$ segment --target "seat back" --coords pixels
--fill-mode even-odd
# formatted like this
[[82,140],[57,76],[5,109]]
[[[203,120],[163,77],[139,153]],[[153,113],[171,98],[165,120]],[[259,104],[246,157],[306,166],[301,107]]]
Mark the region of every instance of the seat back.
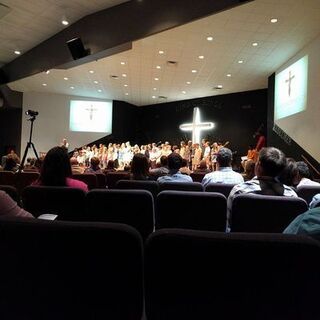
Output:
[[105,187],[106,189],[106,175],[103,173],[96,173],[95,176],[96,174],[98,184],[98,188],[104,189]]
[[94,189],[98,187],[98,181],[96,175],[92,173],[85,173],[83,174],[74,174],[73,173],[72,178],[83,182],[86,184],[87,184],[89,190]]
[[19,194],[17,190],[14,186],[8,185],[0,185],[0,190],[5,191],[13,200],[19,204],[20,204],[20,199]]
[[159,190],[159,185],[156,181],[152,181],[130,180],[119,180],[118,182],[117,180],[116,187],[118,189],[128,189],[143,190],[147,190],[151,192],[155,200]]
[[202,192],[205,190],[204,189],[201,183],[197,182],[163,182],[159,184],[159,191],[171,190],[184,191],[193,191]]
[[94,190],[89,192],[86,197],[86,219],[89,221],[100,221],[122,223],[132,226],[138,230],[145,240],[149,234],[153,232],[154,226],[154,207],[153,196],[149,191],[143,190],[108,190]]
[[86,320],[91,319],[131,319],[140,320],[142,315],[143,299],[142,268],[142,241],[137,231],[130,227],[122,225],[108,224],[63,222],[59,221],[50,222],[37,220],[25,221],[2,221],[0,223],[0,251],[1,259],[6,262],[0,264],[0,271],[3,276],[1,280],[0,305],[1,320],[24,319],[45,319],[49,320],[66,319]]
[[57,214],[59,220],[70,220],[77,221],[83,219],[85,211],[85,192],[81,189],[66,187],[33,186],[27,186],[22,192],[22,199],[23,207],[37,217],[42,214]]
[[15,184],[15,173],[11,171],[0,171],[0,184],[3,185],[9,185],[14,186]]
[[208,192],[217,192],[223,194],[227,199],[230,193],[230,192],[235,185],[236,184],[232,184],[214,183],[210,183],[205,187],[205,191]]
[[291,222],[297,216],[308,210],[307,204],[304,199],[299,198],[276,196],[271,196],[252,194],[242,194],[235,197],[232,204],[231,231],[238,232],[267,232],[282,233],[283,231]]
[[226,215],[227,201],[225,196],[217,193],[195,192],[173,191],[163,191],[158,194],[156,205],[156,229],[167,228],[179,228],[201,230],[226,231]]
[[200,173],[194,172],[190,174],[191,177],[194,182],[199,182],[201,183],[203,179],[203,177],[207,174],[205,173]]
[[320,247],[317,241],[310,239],[291,235],[251,234],[231,234],[185,230],[163,229],[152,234],[147,241],[145,253],[145,278],[146,312],[147,320],[206,319],[222,319],[226,320],[243,319],[252,319],[267,320],[274,319],[307,320],[320,319],[320,311],[318,307],[318,290],[320,283],[320,276],[319,272],[320,264]]
[[17,172],[16,174],[15,185],[19,193],[21,193],[24,188],[30,185],[39,178],[40,175],[39,172]]
[[129,180],[130,178],[130,174],[127,172],[107,172],[106,177],[106,182],[109,189],[114,189],[116,186],[117,181],[122,180]]
[[313,186],[303,185],[297,188],[297,193],[299,197],[304,199],[309,205],[312,199],[316,194],[320,193],[320,186]]

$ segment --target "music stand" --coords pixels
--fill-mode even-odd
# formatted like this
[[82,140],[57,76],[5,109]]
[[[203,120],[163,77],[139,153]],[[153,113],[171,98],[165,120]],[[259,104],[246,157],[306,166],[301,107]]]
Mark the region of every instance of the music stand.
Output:
[[34,114],[32,114],[28,120],[29,121],[31,122],[30,132],[29,136],[29,140],[27,143],[22,160],[20,164],[19,171],[20,171],[23,169],[24,165],[28,152],[29,148],[32,148],[37,159],[38,161],[39,159],[39,158],[35,147],[32,141],[33,125],[34,122],[36,118],[36,115]]

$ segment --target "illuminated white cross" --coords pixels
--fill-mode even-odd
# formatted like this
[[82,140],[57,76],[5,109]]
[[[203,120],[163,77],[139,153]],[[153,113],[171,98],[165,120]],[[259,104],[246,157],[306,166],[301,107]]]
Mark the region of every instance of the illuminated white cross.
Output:
[[90,108],[86,108],[87,111],[89,111],[89,117],[91,121],[93,118],[93,112],[97,111],[97,109],[92,107],[94,106],[92,105],[91,104]]
[[181,124],[179,128],[184,131],[192,131],[192,142],[195,143],[199,143],[200,145],[200,139],[201,139],[200,135],[202,130],[209,130],[213,128],[214,127],[214,123],[210,122],[201,122],[200,117],[200,111],[198,107],[197,107],[193,109],[193,119],[192,123],[186,124]]
[[288,83],[288,94],[290,97],[291,93],[291,83],[294,77],[295,79],[295,77],[293,74],[291,77],[291,71],[289,71],[289,77],[286,81],[285,79],[285,82]]

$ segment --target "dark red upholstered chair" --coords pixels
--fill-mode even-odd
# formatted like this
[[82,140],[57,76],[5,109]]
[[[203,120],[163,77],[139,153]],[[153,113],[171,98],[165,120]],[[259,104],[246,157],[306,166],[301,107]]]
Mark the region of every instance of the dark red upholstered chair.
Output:
[[72,177],[74,179],[79,180],[87,184],[89,190],[93,190],[92,189],[98,188],[98,181],[96,175],[92,173],[85,173],[83,174],[73,174]]

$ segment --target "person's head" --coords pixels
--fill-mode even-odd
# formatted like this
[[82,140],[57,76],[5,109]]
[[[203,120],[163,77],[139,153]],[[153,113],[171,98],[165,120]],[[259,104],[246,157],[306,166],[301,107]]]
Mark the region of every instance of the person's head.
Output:
[[280,150],[276,148],[272,147],[265,147],[267,148],[262,148],[259,153],[259,157],[257,162],[256,164],[255,173],[258,177],[265,176],[274,177],[278,176],[285,167],[286,165],[286,158],[283,152]]
[[66,186],[66,178],[71,176],[72,173],[69,158],[65,148],[61,147],[55,147],[50,149],[44,158],[43,163],[41,167],[40,178],[41,184],[49,186]]
[[198,167],[199,169],[203,170],[207,169],[207,167],[206,160],[201,160]]
[[133,178],[138,178],[147,177],[149,174],[149,163],[148,159],[144,154],[138,153],[134,155],[131,164],[131,172],[133,176]]
[[17,164],[15,160],[14,156],[12,156],[11,154],[7,156],[6,161],[4,166],[4,170],[7,171],[15,171],[17,168]]
[[217,155],[217,159],[216,159],[219,166],[220,167],[229,167],[231,166],[232,158],[232,153],[230,149],[223,147],[218,151]]
[[182,163],[181,167],[187,167],[188,165],[188,163],[186,159],[182,158]]
[[99,167],[100,161],[98,157],[92,157],[90,161],[91,167],[93,170],[101,169]]
[[109,160],[106,167],[107,170],[110,170],[115,168],[115,164],[113,160]]
[[178,171],[182,166],[182,157],[177,153],[171,153],[168,157],[168,164],[169,170],[174,171]]
[[245,164],[245,174],[247,179],[251,180],[255,175],[255,162],[251,160],[247,160]]
[[169,165],[168,164],[168,157],[166,156],[161,156],[160,159],[160,163],[162,167]]
[[79,165],[78,161],[76,157],[72,157],[71,156],[70,161],[71,166],[74,165]]
[[301,180],[303,178],[309,178],[310,180],[311,176],[310,171],[308,165],[303,161],[298,161],[297,163],[296,161],[297,171],[298,169],[299,180]]
[[284,184],[290,186],[295,186],[297,181],[298,171],[297,167],[296,162],[293,158],[286,158],[286,163],[285,167],[280,173],[278,176],[279,181]]

